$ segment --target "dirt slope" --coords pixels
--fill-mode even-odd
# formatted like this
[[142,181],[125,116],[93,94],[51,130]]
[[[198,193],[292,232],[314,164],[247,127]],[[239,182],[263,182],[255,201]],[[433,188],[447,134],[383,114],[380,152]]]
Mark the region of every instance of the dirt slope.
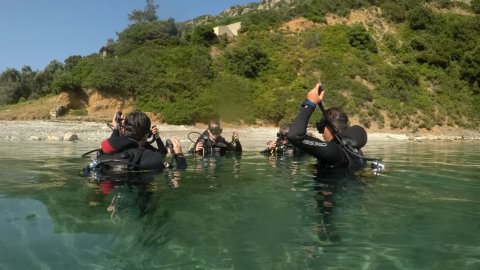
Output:
[[67,109],[65,114],[57,118],[60,120],[103,121],[111,119],[116,110],[131,111],[133,108],[133,101],[130,99],[125,99],[105,96],[95,91],[92,90],[84,92],[64,92],[58,95],[45,97],[37,100],[22,102],[17,104],[0,107],[0,120],[25,120],[52,119],[50,111],[56,107],[63,106]]

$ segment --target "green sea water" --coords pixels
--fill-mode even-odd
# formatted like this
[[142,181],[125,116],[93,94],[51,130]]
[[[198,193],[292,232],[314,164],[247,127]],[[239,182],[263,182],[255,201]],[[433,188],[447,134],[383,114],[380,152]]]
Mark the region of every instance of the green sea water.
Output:
[[366,155],[383,157],[388,170],[378,176],[331,176],[316,173],[312,166],[314,158],[283,158],[267,157],[251,151],[238,156],[207,158],[187,157],[188,167],[185,171],[170,171],[155,175],[133,176],[134,181],[123,183],[119,177],[106,177],[99,181],[81,176],[80,171],[89,162],[79,156],[96,146],[79,142],[3,142],[0,152],[0,269],[480,269],[480,144],[453,142],[415,143],[370,143],[365,149]]

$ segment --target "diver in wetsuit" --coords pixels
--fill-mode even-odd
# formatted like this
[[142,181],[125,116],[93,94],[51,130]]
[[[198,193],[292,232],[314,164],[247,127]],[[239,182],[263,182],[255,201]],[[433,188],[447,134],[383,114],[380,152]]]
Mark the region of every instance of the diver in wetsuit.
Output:
[[[337,108],[331,108],[325,111],[321,102],[325,93],[321,88],[321,84],[317,84],[312,90],[308,92],[306,99],[302,105],[300,111],[292,123],[287,137],[292,144],[309,154],[317,158],[317,163],[314,181],[315,198],[319,215],[316,230],[319,240],[323,242],[334,243],[340,242],[340,237],[338,234],[333,218],[333,213],[336,203],[336,194],[344,189],[347,179],[349,183],[355,180],[355,175],[350,173],[365,167],[365,159],[360,149],[366,144],[366,132],[361,126],[349,126],[349,120],[347,115],[341,110]],[[318,104],[324,115],[316,124],[317,129],[323,136],[323,141],[307,134],[307,127],[309,120]]]
[[222,130],[218,121],[214,120],[209,122],[208,127],[198,138],[193,146],[189,151],[190,153],[216,155],[223,155],[228,152],[237,153],[242,153],[242,146],[239,140],[237,131],[232,133],[232,142],[227,142],[225,138],[221,136]]
[[360,134],[359,137],[365,136],[364,143],[359,143],[354,150],[358,156],[352,155],[343,147],[336,134],[347,135],[354,138],[358,134],[351,134],[359,130],[365,132],[360,126],[353,126],[357,128],[350,129],[348,121],[348,117],[344,112],[337,108],[331,108],[325,111],[325,115],[316,125],[319,132],[323,134],[324,141],[307,134],[307,126],[310,118],[316,107],[323,99],[325,92],[320,88],[322,84],[317,84],[313,89],[309,91],[300,111],[292,123],[287,138],[293,145],[301,149],[307,153],[317,158],[317,164],[318,168],[348,168],[350,172],[364,168],[365,164],[364,160],[360,157],[363,155],[360,149],[366,142],[366,134]]
[[[140,111],[133,111],[123,119],[118,119],[117,113],[112,122],[114,128],[111,136],[100,144],[102,153],[98,158],[100,162],[118,167],[124,167],[125,170],[140,169],[163,169],[170,166],[165,160],[167,153],[170,152],[175,158],[177,168],[186,168],[186,162],[181,147],[176,139],[171,139],[172,145],[170,148],[165,147],[158,134],[158,130],[155,126],[151,128],[151,122],[148,116],[144,113]],[[158,149],[147,143],[147,139],[151,133],[154,135],[157,143]]]
[[264,154],[282,156],[300,156],[304,154],[302,150],[292,145],[287,138],[288,133],[290,128],[290,124],[285,124],[280,126],[279,131],[277,134],[277,138],[267,143],[267,148],[260,153]]

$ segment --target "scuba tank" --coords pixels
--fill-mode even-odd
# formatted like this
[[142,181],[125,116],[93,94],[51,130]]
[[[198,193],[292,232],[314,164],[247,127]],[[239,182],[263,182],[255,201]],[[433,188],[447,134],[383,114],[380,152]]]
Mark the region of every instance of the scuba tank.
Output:
[[[371,161],[371,169],[374,174],[378,174],[382,172],[385,168],[381,158],[372,158],[363,156],[363,154],[360,149],[366,145],[368,139],[367,134],[364,128],[360,126],[356,125],[350,127],[340,133],[337,127],[333,123],[331,119],[327,116],[326,111],[324,107],[322,102],[319,102],[319,107],[322,112],[324,122],[323,126],[327,126],[329,127],[334,138],[341,146],[349,161],[349,167],[352,166],[352,161],[356,163],[361,166],[364,166],[366,161]],[[324,89],[324,86],[320,84],[318,91],[319,96]],[[318,128],[320,123],[317,123],[317,128]],[[362,164],[358,164],[361,162]]]

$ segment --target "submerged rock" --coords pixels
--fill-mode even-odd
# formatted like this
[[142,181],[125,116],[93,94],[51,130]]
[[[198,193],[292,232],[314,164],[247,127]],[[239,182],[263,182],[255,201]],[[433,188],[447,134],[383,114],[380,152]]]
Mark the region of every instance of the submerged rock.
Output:
[[32,141],[37,141],[41,140],[41,138],[37,136],[30,136],[28,139]]
[[56,137],[58,136],[49,135],[47,138],[48,141],[60,141],[64,138]]
[[72,133],[68,132],[70,133],[65,133],[63,136],[63,141],[71,141],[78,140],[78,136],[76,134]]

